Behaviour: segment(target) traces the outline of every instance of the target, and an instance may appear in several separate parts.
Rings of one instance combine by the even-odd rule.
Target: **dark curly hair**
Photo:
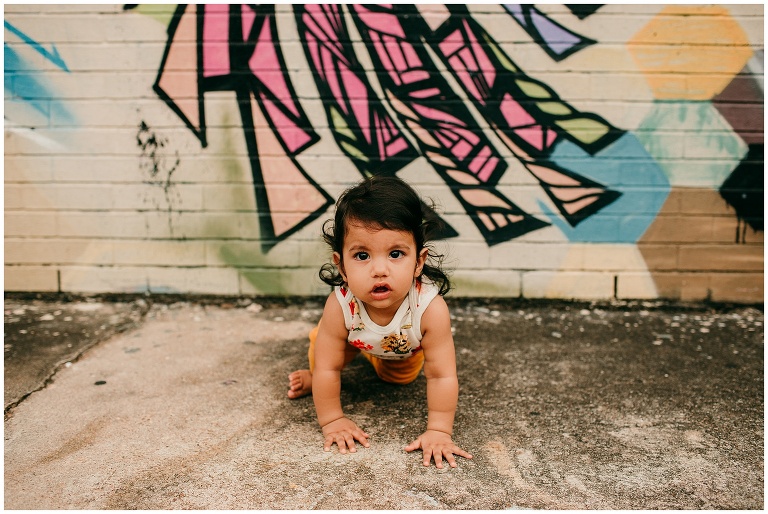
[[[338,199],[334,219],[328,219],[323,225],[323,238],[333,251],[343,255],[343,245],[349,220],[354,220],[368,227],[409,232],[413,234],[416,244],[418,254],[424,248],[428,248],[428,255],[421,273],[438,286],[440,295],[445,295],[451,288],[449,277],[441,268],[443,256],[435,253],[429,242],[432,236],[439,231],[443,223],[424,203],[416,192],[405,181],[393,176],[373,176],[346,190]],[[331,286],[340,286],[345,282],[338,269],[332,263],[326,263],[321,268],[319,274],[322,281]]]

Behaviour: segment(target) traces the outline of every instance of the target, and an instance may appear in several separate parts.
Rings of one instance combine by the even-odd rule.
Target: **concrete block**
[[[21,182],[40,182],[44,183],[49,182],[53,179],[53,159],[49,156],[30,156],[18,155],[7,153],[7,147],[4,162],[4,180],[5,184]]]
[[[522,297],[529,298],[567,299],[604,300],[614,298],[614,281],[615,275],[611,273],[593,272],[565,272],[543,271],[522,272]]]
[[[62,184],[56,185],[56,199],[57,205],[60,209],[83,210],[101,210],[108,211],[114,208],[113,197],[119,196],[119,190],[108,184],[82,184]]]
[[[708,299],[710,292],[710,275],[705,273],[692,273],[666,272],[653,274],[655,284],[660,297],[672,300],[687,301],[702,301]]]
[[[703,216],[667,215],[659,214],[656,219],[648,228],[642,238],[643,242],[654,243],[692,243],[712,240],[712,226],[711,217]]]
[[[120,240],[113,242],[114,254],[114,264],[119,265],[173,266],[202,266],[206,265],[205,254],[205,242],[192,240],[186,241],[142,240]]]
[[[533,269],[548,270],[561,269],[564,261],[572,248],[567,243],[526,243],[517,241],[497,245],[485,251],[489,256],[488,266],[493,269],[517,269],[529,270]],[[581,259],[578,259],[577,269],[581,267]],[[468,261],[474,264],[473,260]]]
[[[52,211],[38,211],[34,212],[24,211],[10,211],[6,210],[4,216],[4,233],[6,237],[49,237],[57,235],[57,213]]]
[[[287,294],[306,295],[327,295],[331,289],[317,277],[317,269],[311,268],[277,269],[240,269],[240,294],[247,295],[283,295]]]
[[[186,268],[160,267],[148,267],[147,273],[150,292],[155,293],[209,294],[224,295],[240,295],[238,274],[237,270],[232,268],[195,267]]]
[[[667,271],[677,269],[677,261],[678,245],[674,244],[647,244],[640,242],[637,246],[642,255],[647,268],[652,271],[664,270]]]
[[[147,272],[145,267],[84,266],[61,266],[61,291],[66,292],[86,294],[109,293],[123,293],[130,294],[147,292]]]
[[[83,264],[106,265],[111,264],[113,260],[113,250],[111,242],[102,242],[83,239],[10,239],[6,237],[5,244],[5,264],[36,264],[40,265],[61,264]]]
[[[254,195],[253,186],[243,183],[241,184],[210,184],[205,186],[203,190],[203,203],[202,208],[209,211],[236,211],[249,210],[254,211],[258,209]]]
[[[717,302],[725,302],[759,304],[764,304],[764,286],[765,280],[764,273],[713,273],[710,278],[711,300]]]
[[[57,221],[56,235],[67,238],[71,237],[100,239],[145,238],[147,233],[147,226],[146,221],[141,213],[120,211],[114,212],[94,212],[60,211],[56,215]]]
[[[58,268],[53,266],[44,266],[26,265],[10,266],[6,265],[4,272],[4,290],[18,292],[57,292],[59,287]]]
[[[728,271],[746,271],[751,272],[764,270],[764,250],[762,245],[715,245],[697,244],[695,245],[684,245],[680,247],[678,264],[679,270]]]
[[[650,273],[635,273],[617,272],[616,289],[616,297],[619,299],[657,299],[659,296],[653,277]]]
[[[459,269],[450,275],[452,285],[454,289],[449,293],[453,296],[464,297],[506,297],[515,298],[521,296],[521,273],[511,269],[504,270],[473,270]]]
[[[145,178],[140,174],[140,163],[138,157],[134,156],[91,156],[85,160],[80,156],[60,156],[53,160],[53,182],[69,182],[99,184],[108,184],[119,188],[124,183],[134,182],[139,183]]]
[[[6,184],[4,192],[4,206],[6,210],[13,209],[26,211],[39,209],[50,210],[59,206],[58,201],[58,187],[49,183],[20,183],[18,184]]]

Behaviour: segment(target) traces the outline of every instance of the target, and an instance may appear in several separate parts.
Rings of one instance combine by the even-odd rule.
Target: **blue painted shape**
[[[42,113],[46,118],[50,118],[49,105],[48,99],[52,96],[51,91],[36,78],[39,74],[28,73],[26,64],[16,52],[6,44],[4,44],[4,90],[10,93],[14,97],[23,100],[36,110]]]
[[[671,188],[665,173],[658,164],[647,152],[634,134],[627,132],[618,140],[593,157],[569,141],[562,141],[556,148],[551,158],[555,163],[622,193],[617,200],[574,227],[569,224],[543,202],[539,201],[540,207],[551,223],[559,228],[571,242],[612,243],[636,243],[654,220],[667,198]]]
[[[7,21],[4,21],[5,28],[17,36],[45,58],[61,69],[68,72],[70,71],[61,57],[56,48],[52,43],[51,50],[47,50],[43,45],[33,39]]]
[[[56,118],[68,123],[74,121],[72,113],[57,99],[57,95],[51,88],[46,85],[43,74],[32,69],[22,57],[8,45],[4,43],[4,90],[9,93],[11,97],[9,101],[22,101],[42,114],[49,121],[55,113]]]

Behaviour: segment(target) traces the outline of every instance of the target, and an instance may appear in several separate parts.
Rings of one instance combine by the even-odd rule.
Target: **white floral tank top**
[[[345,285],[335,287],[335,293],[344,313],[345,325],[349,333],[348,342],[362,351],[382,359],[392,360],[405,359],[420,351],[422,335],[420,327],[421,317],[430,303],[438,294],[438,287],[426,278],[415,280],[409,292],[390,323],[383,327],[376,324],[369,317],[362,302],[359,302]]]

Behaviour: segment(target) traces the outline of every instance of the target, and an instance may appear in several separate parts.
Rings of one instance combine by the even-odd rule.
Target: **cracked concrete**
[[[287,374],[306,361],[306,334],[320,316],[322,303],[318,299],[189,301],[32,300],[5,295],[5,509],[760,509],[764,507],[763,306],[666,305],[659,303],[592,304],[448,299],[453,318],[461,388],[455,440],[476,456],[453,469],[423,468],[418,454],[406,454],[402,448],[423,429],[426,414],[424,377],[403,388],[380,382],[361,358],[344,371],[342,400],[348,415],[372,434],[372,447],[347,455],[324,451],[310,397],[294,401],[286,398]]]

